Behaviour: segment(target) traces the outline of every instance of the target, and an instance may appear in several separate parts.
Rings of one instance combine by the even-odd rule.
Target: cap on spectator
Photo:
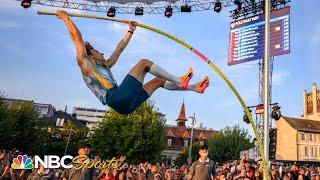
[[[208,150],[208,146],[205,144],[201,146],[200,149],[203,150],[205,149]]]

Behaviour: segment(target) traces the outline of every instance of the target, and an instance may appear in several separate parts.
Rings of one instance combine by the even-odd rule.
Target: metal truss
[[[231,11],[230,12],[230,17],[231,17],[235,20],[239,20],[256,15],[263,14],[265,9],[264,4],[265,4],[265,0],[242,0],[241,6],[237,6],[239,7]],[[288,6],[291,1],[292,0],[272,0],[270,1],[271,7],[271,11],[275,11],[277,10],[285,7]]]
[[[168,6],[172,6],[172,13],[181,13],[181,6],[187,5],[191,7],[192,11],[201,11],[210,10],[214,8],[215,2],[218,0],[181,0],[173,2],[166,1],[162,1],[150,3],[132,2],[124,4],[119,3],[110,1],[104,1],[95,3],[91,1],[79,0],[32,0],[32,4],[55,7],[81,10],[95,12],[100,12],[107,13],[111,7],[116,7],[116,13],[123,14],[135,14],[136,7],[143,7],[143,11],[147,14],[163,14]],[[233,0],[220,0],[222,7],[234,6]]]

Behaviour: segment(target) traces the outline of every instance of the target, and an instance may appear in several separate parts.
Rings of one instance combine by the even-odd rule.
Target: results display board
[[[237,21],[231,22],[231,30],[229,42],[229,48],[228,65],[240,64],[249,61],[258,60],[264,58],[264,35],[265,21],[264,14],[261,14]],[[290,7],[286,7],[275,11],[271,12],[270,19],[270,56],[277,56],[290,53]]]

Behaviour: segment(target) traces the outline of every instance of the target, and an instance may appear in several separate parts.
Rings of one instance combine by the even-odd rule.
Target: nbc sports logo
[[[31,169],[33,168],[32,159],[30,158],[26,155],[18,155],[17,157],[13,159],[13,163],[11,165],[12,168],[15,169]]]

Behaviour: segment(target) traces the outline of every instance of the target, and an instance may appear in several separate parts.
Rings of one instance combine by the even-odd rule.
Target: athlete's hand
[[[64,19],[68,18],[68,15],[66,11],[64,11],[58,10],[56,14],[56,16],[60,19],[64,20]]]
[[[134,32],[136,28],[137,27],[133,24],[137,23],[134,21],[130,21],[129,24],[129,31],[130,31]]]

